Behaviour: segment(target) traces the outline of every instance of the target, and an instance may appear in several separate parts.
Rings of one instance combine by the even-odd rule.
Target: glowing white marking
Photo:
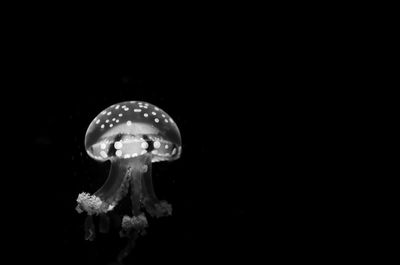
[[[155,141],[153,144],[154,148],[159,148],[161,145],[162,144],[158,141]]]
[[[126,125],[127,124],[129,126],[133,123],[131,121],[127,121]]]
[[[126,154],[125,153],[124,158],[130,158],[132,156],[130,154]]]
[[[139,109],[134,109],[134,112],[141,112],[143,110]]]
[[[120,105],[117,105],[115,108],[115,109],[119,109]]]
[[[146,109],[148,108],[148,105],[146,105],[144,106],[142,107]]]
[[[160,119],[156,118],[153,120],[157,123],[160,121],[158,120]]]
[[[131,156],[131,157],[135,157],[139,155],[137,153],[133,153]]]
[[[109,126],[110,128],[113,127],[113,124],[110,124]]]
[[[107,153],[105,151],[101,151],[100,154],[103,158],[107,158]]]
[[[148,152],[146,150],[142,150],[144,151],[141,151],[141,155],[145,154],[146,153]]]
[[[115,150],[116,149],[121,149],[123,145],[121,141],[118,141],[114,143]]]
[[[119,123],[119,119],[115,119],[117,120],[114,122]]]
[[[175,147],[172,151],[172,155],[174,155],[176,153],[176,149]]]
[[[152,115],[156,115],[156,112],[152,112]]]
[[[101,143],[101,146],[100,144],[101,149],[105,149],[106,148],[106,144],[105,143]]]
[[[127,107],[123,110],[128,111],[130,109]]]
[[[162,116],[164,119],[166,117],[163,113]]]
[[[101,128],[104,128],[104,124],[103,125],[102,123]]]
[[[154,107],[154,108],[157,112],[159,109],[158,107]]]
[[[167,124],[169,122],[168,119],[164,119],[164,120]]]
[[[174,122],[171,117],[170,119],[169,117],[169,120],[172,124]]]
[[[122,117],[124,115],[121,113],[117,116]]]
[[[116,154],[118,157],[122,155],[122,151],[120,150],[118,150],[117,149]]]
[[[123,105],[122,108],[126,108],[126,105]]]
[[[166,143],[165,148],[166,149],[170,148],[169,147]]]
[[[148,147],[148,143],[147,142],[143,142],[142,141],[141,146],[143,149],[147,149]]]
[[[115,121],[116,119],[117,118],[113,118],[112,121]]]
[[[130,101],[130,103],[135,103],[137,101]]]
[[[108,112],[107,114],[108,116],[111,115],[111,112]]]
[[[106,111],[102,111],[101,114],[103,114],[103,115],[107,113]]]
[[[100,123],[100,119],[99,118],[96,122],[96,124],[99,124]]]
[[[110,121],[108,119],[104,122],[108,123]]]
[[[148,117],[148,114],[146,113],[144,113],[144,117]]]

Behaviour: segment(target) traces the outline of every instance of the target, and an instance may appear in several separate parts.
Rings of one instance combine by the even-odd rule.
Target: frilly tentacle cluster
[[[102,213],[106,213],[114,208],[115,205],[110,204],[103,201],[98,197],[94,195],[90,195],[89,193],[84,192],[79,194],[77,200],[78,204],[76,208],[77,213],[87,212],[88,215],[97,215]]]

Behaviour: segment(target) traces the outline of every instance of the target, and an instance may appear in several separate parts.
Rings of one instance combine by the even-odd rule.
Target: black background
[[[319,55],[311,61],[301,39],[304,35],[281,30],[282,21],[276,19],[267,29],[259,30],[257,21],[247,24],[222,22],[205,28],[200,21],[178,29],[161,24],[149,31],[135,27],[127,31],[93,23],[71,28],[68,24],[52,26],[48,21],[33,25],[26,23],[21,31],[16,31],[7,54],[12,58],[6,68],[12,72],[3,101],[10,104],[4,116],[13,135],[4,141],[14,177],[4,178],[14,184],[4,185],[7,213],[4,218],[11,223],[3,229],[10,237],[11,254],[16,263],[28,261],[41,264],[112,264],[125,241],[116,234],[100,235],[95,242],[84,241],[83,216],[75,211],[77,195],[83,191],[93,192],[99,188],[107,176],[109,164],[97,164],[87,156],[83,146],[86,129],[95,116],[110,105],[126,100],[143,100],[162,108],[176,121],[181,132],[183,147],[181,159],[170,163],[156,163],[153,174],[156,194],[173,205],[172,217],[149,221],[148,235],[139,239],[126,264],[176,264],[244,262],[250,263],[257,259],[299,259],[304,255],[321,251],[318,246],[328,231],[322,228],[310,241],[311,230],[333,216],[310,218],[321,209],[315,199],[324,195],[313,196],[311,190],[323,193],[330,186],[321,180],[320,174],[329,175],[332,167],[323,168],[322,150],[333,142],[324,138],[324,134],[335,130],[334,126],[324,126],[323,122],[330,118],[321,112],[337,90],[311,90],[315,87],[331,88],[333,81],[328,78],[321,80],[325,73]],[[294,23],[288,29],[296,28]]]

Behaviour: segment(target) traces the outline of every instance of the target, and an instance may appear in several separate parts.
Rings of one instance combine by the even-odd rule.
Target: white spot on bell
[[[121,113],[117,116],[122,117],[124,115]]]
[[[169,147],[166,143],[165,148],[166,149],[170,148]]]
[[[134,112],[141,112],[141,109],[134,109]]]
[[[111,115],[111,112],[108,112],[107,114],[108,116]]]
[[[123,145],[121,141],[118,141],[114,143],[115,150],[116,149],[121,149]]]
[[[127,107],[123,110],[128,111],[130,109]]]
[[[153,144],[154,148],[159,148],[161,145],[162,144],[158,141],[155,141]]]
[[[120,105],[116,105],[115,109],[119,109]]]
[[[131,157],[135,157],[139,155],[137,153],[133,153],[131,156]]]
[[[104,128],[105,125],[103,124],[102,123],[101,128]]]
[[[121,150],[117,150],[116,153],[116,154],[119,158],[122,154],[122,151]]]
[[[131,121],[127,121],[126,125],[127,123],[127,126],[131,126],[132,124],[132,122]]]
[[[115,119],[117,120],[114,122],[119,123],[119,119]]]
[[[143,149],[147,149],[148,147],[148,143],[147,142],[143,142],[142,141],[141,146]]]
[[[110,124],[109,126],[110,128],[113,127],[113,124]]]
[[[99,124],[100,123],[100,119],[99,118],[96,122],[96,124]]]
[[[156,115],[156,112],[152,112],[152,115]]]
[[[168,119],[164,119],[164,120],[167,124],[169,122]]]
[[[107,158],[107,153],[105,151],[101,151],[100,154],[103,158]]]
[[[157,112],[159,109],[158,107],[154,107],[154,108]]]
[[[101,146],[100,144],[101,149],[105,149],[106,148],[106,144],[105,143],[101,143]]]
[[[158,120],[160,119],[156,118],[153,120],[157,123],[160,121]]]
[[[126,154],[125,153],[124,158],[130,158],[132,156],[130,154]]]
[[[109,121],[108,118],[105,122],[106,123],[110,122]]]
[[[164,119],[166,117],[163,113],[162,116]]]
[[[144,113],[144,117],[148,117],[148,114],[146,113]]]

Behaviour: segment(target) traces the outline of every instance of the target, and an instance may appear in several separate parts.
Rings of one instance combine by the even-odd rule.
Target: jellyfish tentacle
[[[143,192],[142,187],[142,181],[141,181],[143,170],[140,162],[132,171],[130,180],[131,192],[131,196],[132,212],[133,216],[131,217],[125,215],[122,220],[120,236],[125,237],[130,234],[131,229],[137,230],[141,234],[145,233],[145,228],[149,225],[145,216],[141,211],[140,206],[140,200],[141,202]]]
[[[152,181],[152,167],[151,158],[147,158],[145,161],[146,170],[143,174],[141,179],[142,183],[143,195],[143,203],[145,207],[147,212],[152,216],[159,217],[170,215],[172,214],[172,206],[168,202],[164,200],[160,201],[155,194]]]
[[[143,190],[142,183],[141,178],[142,180],[142,168],[137,168],[132,172],[131,183],[130,181],[131,187],[131,194],[132,210],[133,216],[139,215],[141,213],[140,208],[140,202],[142,198]]]
[[[125,236],[129,237],[128,238],[128,240],[127,244],[124,249],[122,249],[119,253],[117,258],[118,262],[122,262],[122,260],[126,258],[130,253],[135,246],[136,245],[136,241],[139,236],[138,232],[134,230]]]
[[[92,215],[87,215],[86,219],[85,220],[84,226],[85,230],[85,240],[93,241],[95,238],[95,227],[93,222],[93,218]]]

